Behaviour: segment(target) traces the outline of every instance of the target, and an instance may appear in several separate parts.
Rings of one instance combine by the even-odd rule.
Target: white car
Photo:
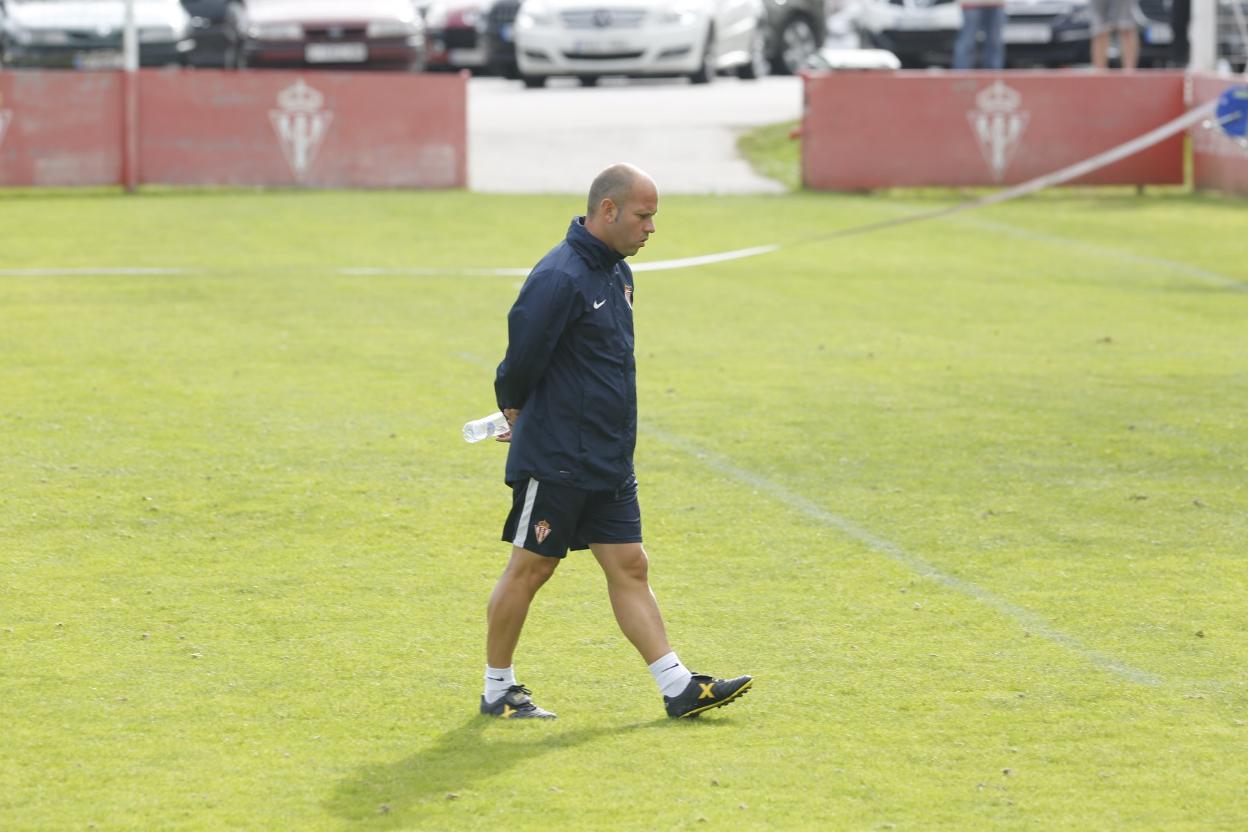
[[[601,76],[687,76],[695,83],[708,83],[718,72],[735,71],[743,78],[755,78],[767,72],[764,12],[761,0],[605,0],[525,0],[517,17],[515,34],[517,66],[526,87],[541,87],[552,76],[575,76],[585,85],[593,85]]]

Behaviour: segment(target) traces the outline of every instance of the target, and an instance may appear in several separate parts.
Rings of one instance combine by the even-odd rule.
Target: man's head
[[[596,237],[623,256],[633,256],[645,243],[650,234],[656,233],[653,218],[658,209],[658,192],[655,183],[646,173],[629,164],[616,164],[607,168],[596,177],[590,187],[585,227]]]

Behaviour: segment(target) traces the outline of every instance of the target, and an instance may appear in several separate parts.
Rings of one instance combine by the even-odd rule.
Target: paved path
[[[616,161],[633,161],[658,180],[662,193],[772,193],[784,190],[777,182],[756,175],[735,150],[736,136],[749,127],[797,119],[801,109],[801,85],[796,77],[774,77],[751,82],[722,78],[707,86],[693,86],[681,80],[605,81],[595,88],[582,88],[574,82],[554,81],[545,89],[527,90],[518,82],[494,78],[471,79],[469,93],[469,181],[471,190],[486,192],[582,193],[596,172]]]

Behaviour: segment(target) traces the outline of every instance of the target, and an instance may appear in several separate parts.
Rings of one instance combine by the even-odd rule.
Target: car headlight
[[[378,20],[369,23],[366,30],[367,38],[405,38],[419,33],[418,29],[414,22],[402,20]]]
[[[274,41],[281,40],[302,40],[304,35],[302,28],[298,23],[269,23],[253,24],[247,27],[247,35],[253,39]]]
[[[555,14],[549,7],[533,2],[526,2],[521,6],[516,23],[517,27],[523,29],[551,26],[555,21]]]
[[[692,8],[679,6],[673,9],[669,9],[659,13],[658,22],[664,25],[678,25],[687,26],[693,24],[697,18],[697,12]]]

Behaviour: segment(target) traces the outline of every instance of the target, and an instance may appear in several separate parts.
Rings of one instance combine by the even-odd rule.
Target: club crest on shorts
[[[551,531],[551,527],[547,520],[541,520],[533,525],[534,534],[539,544],[544,543]]]
[[[632,285],[626,284],[624,286],[624,296],[629,307],[631,310],[633,303],[633,289]]]

